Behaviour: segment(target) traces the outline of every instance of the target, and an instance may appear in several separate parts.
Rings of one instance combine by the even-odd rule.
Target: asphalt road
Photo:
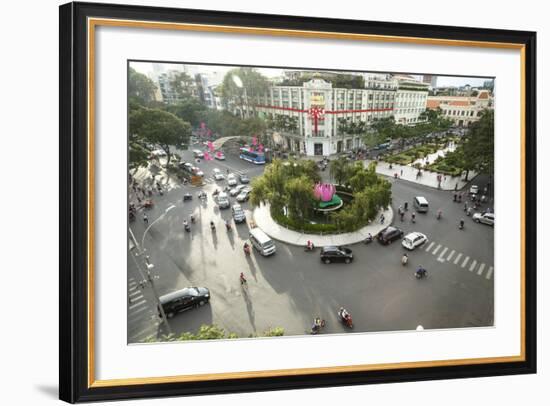
[[[446,192],[399,180],[393,182],[394,209],[407,200],[410,208],[403,224],[397,215],[393,224],[406,232],[419,231],[428,236],[429,242],[409,254],[409,265],[401,266],[400,259],[405,250],[398,241],[386,247],[377,243],[352,245],[355,259],[352,264],[321,264],[318,252],[306,252],[301,248],[277,242],[277,254],[266,258],[254,251],[250,258],[243,255],[242,247],[248,236],[247,224],[235,225],[232,232],[226,232],[223,221],[231,217],[230,209],[220,211],[210,195],[217,186],[211,177],[213,167],[238,173],[246,172],[251,178],[261,174],[264,168],[243,161],[234,156],[228,156],[226,161],[201,161],[198,165],[205,173],[208,200],[201,203],[196,196],[199,189],[191,186],[177,188],[155,198],[156,204],[148,213],[150,223],[163,214],[170,204],[177,206],[151,227],[144,240],[144,246],[154,267],[152,272],[157,290],[160,295],[188,286],[205,286],[211,290],[212,299],[208,305],[179,314],[169,321],[174,334],[197,330],[201,325],[214,323],[243,337],[262,332],[272,327],[283,327],[286,335],[308,334],[313,317],[320,316],[328,321],[322,333],[351,333],[337,319],[336,312],[341,305],[351,312],[354,322],[353,332],[362,332],[415,329],[419,324],[426,328],[454,328],[493,325],[493,291],[495,272],[493,268],[493,227],[475,223],[464,214],[463,205],[452,202],[452,192]],[[128,342],[136,342],[165,333],[156,315],[154,296],[149,283],[140,288],[139,281],[144,279],[142,261],[128,253]],[[428,214],[417,214],[416,224],[410,223],[412,197],[420,195],[426,197],[431,204]],[[130,227],[140,242],[146,226],[139,217]],[[190,233],[184,232],[182,223],[192,212],[197,220]],[[414,276],[414,271],[420,264],[428,270],[428,279],[418,280]],[[248,280],[248,292],[243,291],[239,282],[239,272],[244,272]],[[190,190],[195,196],[191,202],[182,202],[181,195]],[[216,233],[209,230],[210,219],[217,223]],[[465,218],[465,230],[457,229],[460,218]],[[435,214],[440,207],[444,218],[437,220]],[[250,219],[249,206],[242,204]],[[192,154],[188,151],[183,156],[189,160]]]

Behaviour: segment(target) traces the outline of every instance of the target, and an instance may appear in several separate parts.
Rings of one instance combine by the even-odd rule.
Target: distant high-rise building
[[[437,87],[437,76],[435,75],[423,75],[423,79],[422,82],[425,83],[430,84],[431,88],[433,89]]]

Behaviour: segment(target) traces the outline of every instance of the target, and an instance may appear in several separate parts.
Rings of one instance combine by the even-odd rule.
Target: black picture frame
[[[535,32],[365,21],[256,14],[89,3],[68,3],[60,7],[60,35],[59,39],[60,59],[60,172],[60,268],[59,281],[60,341],[59,345],[60,359],[60,399],[72,403],[76,402],[170,396],[229,393],[397,382],[536,373],[536,36]],[[88,221],[87,212],[90,201],[87,186],[87,128],[88,124],[87,87],[88,60],[87,49],[88,30],[87,21],[89,17],[180,23],[185,23],[358,34],[514,44],[522,47],[525,59],[524,70],[524,199],[523,221],[525,232],[523,265],[525,269],[524,288],[524,359],[513,362],[500,362],[464,365],[419,367],[355,372],[324,373],[253,378],[108,386],[95,386],[90,383],[88,342],[89,338],[88,319],[89,288],[86,270],[89,264],[88,247]]]

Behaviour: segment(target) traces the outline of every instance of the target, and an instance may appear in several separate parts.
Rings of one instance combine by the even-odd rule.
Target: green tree
[[[286,203],[285,188],[286,180],[282,161],[278,159],[274,159],[265,169],[263,175],[254,179],[252,183],[252,191],[250,197],[251,206],[258,206],[262,203],[269,203],[273,211],[281,212]]]
[[[165,110],[173,114],[182,120],[189,123],[194,127],[198,127],[207,110],[205,106],[197,100],[193,98],[187,98],[182,100],[176,104],[166,106]]]
[[[142,105],[148,105],[153,102],[154,102],[155,98],[156,86],[153,81],[143,74],[138,72],[134,69],[130,67],[128,74],[128,95],[129,101]]]
[[[177,100],[181,99],[190,98],[193,92],[192,90],[194,86],[195,82],[193,78],[184,72],[176,72],[172,77],[170,81],[170,86],[175,94]]]
[[[292,178],[286,182],[285,189],[287,200],[286,198],[286,203],[288,211],[288,217],[294,220],[302,222],[304,219],[308,218],[314,203],[313,188],[313,183],[306,175],[301,175],[300,177]]]
[[[349,161],[343,157],[339,157],[338,159],[331,161],[330,166],[330,174],[337,184],[343,185],[347,179],[349,173],[349,169],[350,165]]]
[[[171,158],[171,148],[174,147],[181,149],[185,149],[192,131],[189,123],[183,121],[171,113],[157,109],[140,108],[135,110],[130,113],[129,121],[130,133],[135,135],[146,142],[155,145],[157,145],[165,151],[167,155],[167,160],[166,167],[169,166]]]
[[[269,87],[269,81],[260,73],[256,69],[247,67],[240,67],[229,71],[225,76],[221,88],[221,93],[225,104],[237,103],[240,108],[241,113],[241,117],[244,117],[244,106],[248,104],[254,108],[253,99],[266,93]]]

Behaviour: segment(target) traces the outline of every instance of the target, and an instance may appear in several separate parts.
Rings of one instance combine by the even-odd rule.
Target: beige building
[[[471,123],[479,120],[484,109],[493,109],[493,99],[488,90],[480,90],[477,96],[429,96],[427,102],[427,108],[434,110],[440,108],[444,117],[453,121],[454,125],[464,127],[471,125]]]

